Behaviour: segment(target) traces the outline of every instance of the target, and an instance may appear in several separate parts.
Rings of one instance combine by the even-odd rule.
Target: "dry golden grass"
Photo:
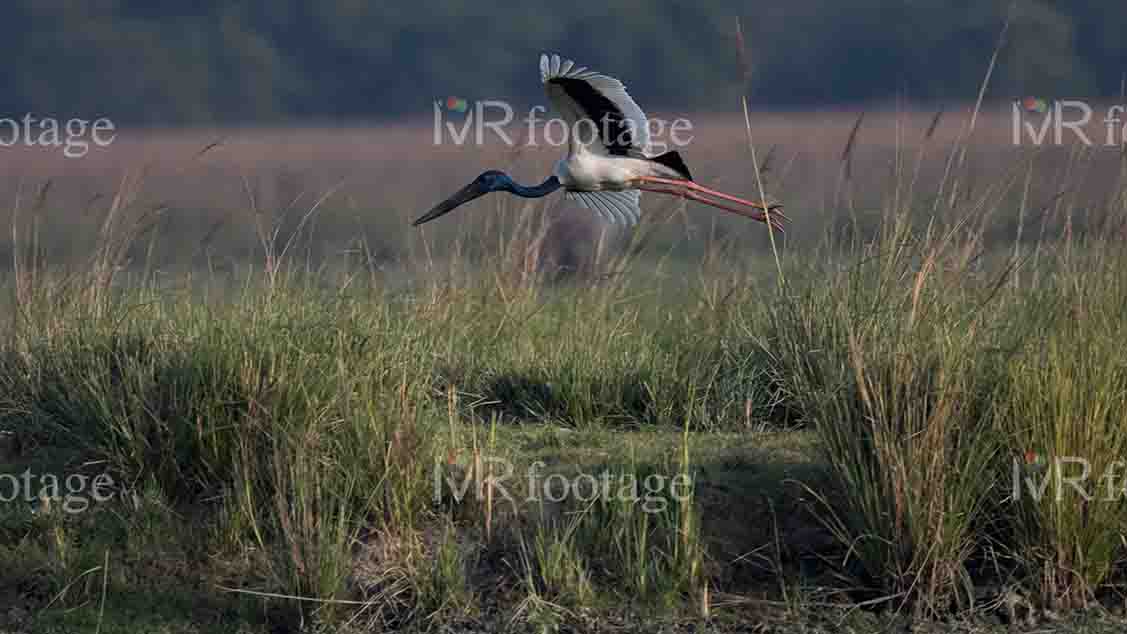
[[[83,254],[126,177],[134,179],[135,215],[158,210],[161,247],[153,266],[179,270],[203,267],[207,257],[232,263],[261,260],[258,226],[278,224],[284,238],[319,200],[331,191],[307,225],[316,233],[307,245],[321,259],[352,249],[362,240],[381,262],[395,262],[422,249],[432,256],[443,253],[450,232],[463,229],[467,220],[481,221],[509,203],[491,196],[420,232],[408,222],[486,168],[507,169],[520,181],[539,182],[563,151],[547,145],[511,148],[499,143],[476,146],[434,145],[432,122],[428,120],[363,127],[193,129],[189,130],[121,130],[110,148],[93,148],[83,159],[65,159],[60,148],[7,148],[0,152],[0,197],[8,213],[17,208],[29,217],[45,183],[51,183],[36,212],[43,214],[41,242],[48,261],[64,264]],[[832,224],[857,221],[871,230],[890,192],[885,183],[919,168],[918,192],[934,192],[972,107],[964,104],[947,107],[937,121],[935,111],[882,109],[867,112],[852,145],[849,138],[861,110],[751,113],[767,192],[783,201],[793,221],[786,238],[791,249],[819,241]],[[698,181],[739,194],[752,194],[758,186],[751,171],[742,116],[735,114],[688,115],[694,125],[692,142],[682,150]],[[1029,198],[1035,209],[1056,205],[1057,191],[1044,183],[1071,182],[1071,205],[1083,212],[1086,191],[1108,191],[1088,184],[1114,177],[1120,161],[1114,148],[1048,148],[1037,157],[1039,173],[1059,172],[1063,177],[1033,181]],[[1017,174],[1029,149],[1012,147],[1010,104],[1001,102],[983,110],[970,141],[968,173],[991,173],[979,183],[965,183],[971,190],[988,188],[996,177]],[[716,233],[716,225],[736,230],[750,248],[764,249],[769,245],[761,228],[703,206],[691,205],[685,213],[670,216],[690,242]],[[594,244],[601,229],[591,215],[553,196],[548,203],[567,221],[554,228],[539,246],[544,258],[579,243]],[[672,208],[671,202],[649,195],[642,204],[653,214]],[[0,241],[0,255],[10,252],[10,231]],[[1102,139],[1103,129],[1097,120],[1090,134]],[[425,250],[419,241],[426,234],[435,239]],[[523,126],[513,123],[512,133],[519,137]],[[668,119],[682,114],[654,113]]]

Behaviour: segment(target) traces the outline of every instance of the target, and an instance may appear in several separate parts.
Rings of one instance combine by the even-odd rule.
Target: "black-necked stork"
[[[689,199],[745,216],[782,230],[781,204],[769,201],[757,203],[704,187],[694,182],[688,168],[675,150],[652,157],[649,152],[649,130],[646,117],[618,79],[589,70],[557,55],[542,55],[540,61],[541,78],[550,101],[569,126],[568,155],[557,162],[551,176],[538,186],[522,186],[502,171],[488,171],[413,222],[415,226],[431,221],[468,202],[490,192],[504,191],[527,198],[543,197],[563,187],[566,196],[595,211],[608,221],[629,225],[638,222],[640,190],[672,195]],[[711,200],[710,196],[736,205]]]

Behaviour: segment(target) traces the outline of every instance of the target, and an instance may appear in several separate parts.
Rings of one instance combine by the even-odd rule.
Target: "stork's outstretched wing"
[[[623,84],[617,79],[577,66],[572,60],[563,60],[557,55],[542,54],[540,61],[541,76],[547,95],[556,109],[569,125],[572,135],[572,142],[580,141],[590,150],[604,155],[646,157],[649,151],[649,132],[645,114],[628,94]],[[591,123],[576,124],[584,119]]]
[[[636,224],[640,218],[640,191],[635,189],[619,191],[565,191],[565,199],[574,200],[584,207],[591,209],[607,222],[629,226]]]

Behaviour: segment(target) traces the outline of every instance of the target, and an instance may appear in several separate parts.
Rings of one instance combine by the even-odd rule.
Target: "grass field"
[[[787,203],[788,236],[675,201],[645,200],[646,218],[634,231],[606,231],[566,205],[492,197],[420,231],[407,221],[485,168],[522,162],[515,174],[527,182],[548,168],[555,151],[488,148],[466,159],[466,148],[418,148],[428,126],[357,130],[160,133],[134,137],[79,164],[37,151],[3,156],[10,210],[0,376],[0,632],[590,631],[1123,631],[1127,575],[1127,263],[1121,251],[1127,219],[1127,163],[1115,148],[1012,148],[1001,107],[967,130],[967,113],[871,113],[855,131],[856,113],[797,113],[759,118],[755,141],[768,192]],[[743,122],[715,119],[685,153],[704,182],[745,194],[756,188]]]

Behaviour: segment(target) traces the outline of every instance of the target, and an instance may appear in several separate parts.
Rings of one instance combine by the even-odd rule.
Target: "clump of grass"
[[[436,546],[436,552],[431,561],[430,574],[423,577],[427,581],[420,595],[424,598],[424,612],[432,618],[471,614],[476,608],[475,603],[477,596],[469,574],[475,562],[465,544],[458,541],[458,530],[451,522],[442,527],[442,536]]]
[[[700,532],[700,516],[693,503],[691,482],[685,473],[679,486],[659,491],[653,490],[654,478],[669,479],[653,470],[637,469],[626,473],[638,485],[640,500],[631,500],[612,492],[612,497],[595,499],[582,513],[578,528],[584,550],[595,564],[598,577],[621,597],[644,601],[650,600],[669,608],[677,605],[687,597],[699,596],[704,580],[704,549]]]
[[[701,427],[711,429],[746,429],[775,414],[766,360],[736,332],[740,322],[727,318],[728,312],[750,310],[741,304],[755,294],[758,285],[744,287],[734,282],[715,296],[687,297],[672,289],[645,303],[665,310],[647,312],[631,306],[632,298],[654,293],[641,286],[543,288],[514,295],[496,287],[472,287],[455,299],[443,300],[444,312],[420,316],[445,331],[437,345],[436,396],[452,385],[470,397],[460,400],[474,416],[485,419],[496,413],[506,420],[548,420],[578,427],[594,424],[679,427],[692,410]]]
[[[609,465],[597,475],[564,481],[569,491],[539,491],[535,494],[567,500],[559,508],[541,509],[541,520],[532,527],[532,538],[519,538],[528,595],[538,604],[547,602],[573,608],[591,603],[596,596],[603,597],[602,603],[656,605],[673,610],[688,598],[700,596],[707,579],[705,571],[706,550],[701,533],[699,510],[695,505],[686,445],[679,465],[642,465],[632,459],[626,464]]]
[[[1053,297],[1039,297],[1029,302],[1049,307],[1056,323],[1007,366],[1005,388],[998,401],[998,423],[1010,446],[1007,476],[1009,499],[1003,510],[1012,524],[1013,553],[1022,566],[1028,585],[1045,604],[1055,609],[1089,605],[1124,558],[1123,526],[1127,526],[1127,494],[1124,490],[1123,458],[1127,453],[1127,430],[1123,425],[1127,402],[1127,357],[1121,344],[1127,334],[1121,317],[1125,308],[1123,278],[1108,270],[1107,275],[1070,278]]]
[[[565,523],[542,522],[535,525],[530,538],[518,536],[523,585],[527,603],[530,608],[552,605],[575,607],[589,604],[597,594],[590,570],[591,562],[584,554],[578,540],[578,525],[583,520],[580,514]]]
[[[379,316],[352,310],[343,303],[327,308],[300,289],[289,289],[289,301],[277,301],[280,286],[266,296],[252,296],[220,316],[181,300],[156,299],[149,309],[91,321],[66,336],[28,346],[25,354],[9,361],[4,373],[6,412],[39,422],[46,430],[111,465],[120,482],[152,481],[162,496],[181,509],[202,505],[223,518],[221,549],[271,552],[259,574],[267,590],[331,600],[348,596],[353,544],[368,523],[412,530],[429,501],[428,474],[430,444],[418,412],[427,406],[425,372],[404,376],[403,364],[411,355],[403,346],[364,346],[355,334],[380,329]]]
[[[861,269],[840,277],[840,284],[799,297],[778,310],[771,340],[803,414],[815,425],[834,484],[832,492],[812,492],[821,501],[823,521],[843,546],[841,569],[867,600],[911,603],[933,614],[973,601],[965,563],[977,546],[976,524],[992,484],[990,466],[997,452],[986,419],[992,361],[985,353],[990,337],[967,303],[928,293],[915,303],[911,289],[888,286],[884,273]]]

